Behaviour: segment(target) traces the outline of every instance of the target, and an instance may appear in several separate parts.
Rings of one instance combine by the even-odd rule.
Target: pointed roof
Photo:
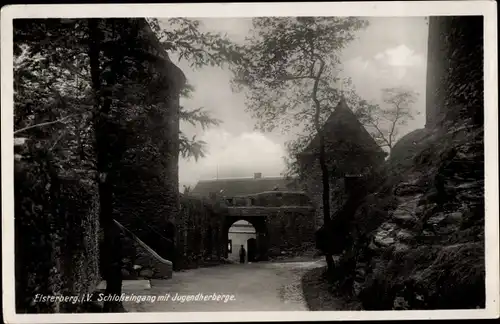
[[[342,97],[337,106],[325,123],[323,127],[327,151],[334,151],[329,149],[330,147],[334,147],[336,152],[337,151],[342,149],[342,144],[350,144],[349,148],[344,147],[345,150],[351,150],[352,146],[357,147],[365,151],[370,151],[374,153],[386,154],[382,149],[375,141],[358,119],[354,113],[349,107],[344,97]],[[316,149],[319,148],[319,137],[317,134],[302,153],[303,154],[310,154],[315,153]]]

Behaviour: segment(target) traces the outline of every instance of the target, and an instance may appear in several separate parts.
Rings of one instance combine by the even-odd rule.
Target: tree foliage
[[[184,60],[188,62],[191,68],[196,70],[207,66],[216,67],[224,67],[229,64],[234,63],[241,62],[243,57],[241,53],[241,48],[227,37],[218,33],[206,32],[202,31],[203,27],[201,21],[193,19],[183,18],[172,18],[160,20],[156,18],[152,18],[147,21],[160,41],[164,49],[169,53],[175,53],[178,57],[179,61]],[[222,121],[211,116],[210,112],[203,107],[192,109],[180,106],[180,117],[181,121],[186,122],[194,126],[199,126],[204,130],[209,127],[220,125]],[[181,132],[179,136],[181,157],[188,159],[192,157],[196,160],[205,156],[206,152],[206,142],[196,139],[196,135],[190,138],[185,134]],[[190,98],[196,89],[188,83],[181,94],[184,98]]]
[[[40,19],[40,20],[14,20],[14,136],[22,138],[21,142],[29,143],[30,149],[22,153],[22,160],[29,164],[43,155],[44,161],[53,171],[53,178],[67,177],[99,185],[100,214],[101,224],[104,228],[105,246],[110,246],[108,257],[116,263],[104,275],[111,278],[107,285],[119,293],[121,282],[119,272],[119,252],[115,247],[116,235],[108,231],[115,212],[116,198],[127,179],[127,167],[132,167],[135,178],[162,183],[154,179],[164,179],[165,154],[179,155],[171,150],[171,137],[166,131],[164,114],[166,102],[164,89],[168,82],[157,66],[158,58],[150,54],[141,33],[142,19]],[[225,43],[216,42],[217,36],[202,34],[192,30],[195,24],[190,27],[163,32],[165,36],[163,43],[164,49],[176,50],[199,67],[207,63],[200,49],[207,47],[207,57],[216,64],[221,64],[210,50],[211,46],[217,49]],[[192,110],[181,108],[179,115],[182,120],[205,127],[216,125],[220,122],[201,108]],[[203,143],[194,138],[190,139],[180,134],[181,156],[203,156]],[[30,220],[21,214],[16,214],[16,224]],[[183,90],[183,95],[188,95],[193,88],[188,86]],[[166,46],[170,38],[175,47]],[[186,19],[181,26],[190,24]],[[199,36],[205,39],[193,39]],[[23,172],[32,172],[26,168]]]
[[[186,18],[171,18],[161,21],[155,18],[151,18],[148,22],[162,44],[163,48],[168,52],[178,54],[179,60],[186,60],[192,68],[198,69],[208,66],[213,66],[222,67],[232,62],[238,62],[242,60],[240,46],[233,42],[226,36],[219,33],[205,32],[202,31],[202,24],[199,20]]]
[[[288,148],[294,150],[300,149],[312,136],[319,135],[319,164],[321,168],[323,213],[324,223],[330,223],[330,180],[325,151],[325,143],[322,126],[342,96],[341,87],[350,85],[350,80],[343,80],[339,77],[340,67],[340,55],[343,48],[355,38],[355,32],[368,25],[364,20],[352,17],[260,17],[253,19],[253,35],[247,39],[247,44],[243,52],[243,59],[232,68],[235,74],[234,84],[238,90],[247,90],[247,110],[257,121],[256,128],[267,133],[277,129],[287,133],[297,131],[299,136],[295,142],[289,143]],[[332,255],[327,255],[328,269],[333,267]]]
[[[55,114],[34,114],[33,107],[45,106],[44,111],[54,111],[49,108],[57,104],[61,107],[66,107],[72,103],[78,103],[71,108],[81,108],[77,113],[83,114],[89,110],[91,105],[89,60],[83,48],[85,44],[76,42],[84,37],[87,32],[84,21],[63,18],[58,26],[55,21],[48,21],[43,25],[28,23],[33,29],[33,35],[28,35],[20,29],[17,30],[17,37],[22,37],[23,41],[15,43],[15,74],[16,80],[15,93],[19,99],[14,101],[23,106],[17,108],[15,113],[17,131],[27,131],[27,127],[33,128],[47,126],[49,122],[67,122],[68,116]],[[217,33],[200,32],[200,21],[183,18],[167,19],[163,27],[157,19],[148,19],[149,24],[160,40],[163,48],[170,53],[176,53],[180,59],[187,60],[193,68],[201,68],[205,66],[223,66],[228,62],[238,61],[240,49],[227,38]],[[194,126],[205,128],[219,125],[221,121],[212,117],[209,111],[202,107],[190,110],[180,106],[180,119]],[[179,136],[181,144],[181,157],[204,157],[206,143],[186,136],[182,132]],[[181,94],[185,98],[191,97],[195,89],[187,83]],[[71,32],[67,39],[57,36],[57,29],[66,33]],[[130,95],[135,96],[141,95],[139,91]],[[35,97],[45,101],[37,103]]]
[[[401,126],[407,125],[408,121],[414,119],[415,114],[412,109],[418,98],[418,93],[411,90],[400,87],[386,88],[382,89],[382,105],[370,103],[365,100],[360,100],[356,112],[360,120],[367,128],[379,146],[383,147],[387,147],[390,151],[398,139]]]
[[[355,32],[367,26],[367,21],[351,17],[267,17],[253,19],[253,35],[248,40],[248,44],[245,48],[243,59],[234,69],[235,74],[234,85],[237,90],[247,90],[247,111],[256,119],[256,128],[262,131],[269,132],[277,130],[288,134],[292,134],[297,138],[286,144],[289,152],[287,159],[288,175],[296,174],[297,166],[295,155],[301,151],[312,137],[320,132],[322,126],[337,104],[343,94],[349,102],[354,95],[349,78],[340,79],[339,74],[341,70],[340,59],[341,50],[355,38]]]
[[[216,118],[212,117],[210,112],[201,107],[189,110],[181,105],[180,107],[179,116],[181,121],[191,124],[193,126],[199,126],[204,130],[213,126],[218,126],[223,122]],[[181,157],[187,159],[193,157],[195,161],[206,156],[206,142],[202,140],[197,140],[195,135],[191,138],[181,131],[179,135],[180,153]],[[185,98],[191,98],[194,91],[194,87],[187,83],[180,95]]]

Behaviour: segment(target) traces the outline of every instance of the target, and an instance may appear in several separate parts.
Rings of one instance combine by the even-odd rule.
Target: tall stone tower
[[[484,104],[483,91],[484,87],[483,72],[484,55],[483,50],[483,16],[431,16],[429,22],[426,112],[426,128],[432,128],[446,121],[452,121],[469,119],[476,124],[483,124],[483,114]]]

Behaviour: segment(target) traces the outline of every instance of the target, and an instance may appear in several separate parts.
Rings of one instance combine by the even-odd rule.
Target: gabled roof
[[[342,98],[333,112],[326,121],[323,127],[325,142],[328,144],[326,148],[328,152],[330,146],[335,148],[331,151],[341,150],[343,146],[335,144],[344,143],[348,143],[366,151],[370,151],[374,153],[385,154],[385,153],[382,149],[375,141],[348,106],[344,98]],[[310,143],[302,153],[303,154],[307,154],[316,153],[317,148],[319,148],[319,135],[316,135]],[[348,147],[344,149],[350,150]]]
[[[291,190],[295,189],[293,185],[293,179],[286,179],[282,177],[264,177],[260,178],[235,178],[229,179],[203,180],[199,181],[192,191],[190,191],[190,195],[208,197],[213,193],[221,196],[232,197],[251,195],[267,191],[278,190]]]

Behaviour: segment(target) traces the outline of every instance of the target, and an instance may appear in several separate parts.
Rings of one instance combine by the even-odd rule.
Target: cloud
[[[399,45],[399,46],[387,49],[383,52],[376,54],[374,58],[378,61],[383,61],[388,65],[395,67],[412,67],[416,66],[423,65],[424,61],[423,57],[415,52],[404,45]]]
[[[417,101],[413,107],[415,119],[408,122],[405,128],[400,130],[401,136],[415,129],[423,127],[425,120],[425,88],[426,66],[425,59],[422,54],[417,53],[405,45],[399,45],[387,48],[375,53],[370,57],[364,57],[361,55],[345,60],[343,66],[344,68],[343,75],[351,78],[356,90],[360,96],[367,100],[383,104],[381,101],[382,88],[401,87],[412,89],[420,94]]]
[[[209,153],[206,157],[199,160],[199,162],[182,160],[180,162],[179,168],[181,184],[194,186],[198,180],[203,179],[223,178],[238,177],[251,177],[256,172],[260,172],[265,176],[279,176],[285,166],[282,158],[285,154],[283,146],[273,141],[260,132],[246,132],[242,133],[237,136],[232,135],[223,129],[213,129],[205,132],[201,139],[207,142]]]
[[[418,53],[404,45],[397,46],[388,48],[375,54],[371,57],[365,58],[360,55],[344,61],[344,68],[343,75],[351,78],[356,88],[362,95],[371,99],[379,99],[380,95],[380,90],[385,87],[406,86],[412,88],[418,92],[422,92],[424,85],[426,64],[423,55]]]
[[[266,176],[279,175],[284,168],[282,158],[285,154],[283,143],[292,137],[276,134],[263,134],[252,131],[255,122],[245,110],[245,93],[232,93],[230,85],[231,73],[226,69],[207,67],[194,71],[186,61],[177,62],[175,54],[170,53],[172,58],[184,72],[189,81],[197,88],[190,100],[182,99],[182,105],[189,109],[203,107],[215,117],[224,121],[219,127],[206,131],[181,123],[181,129],[190,137],[194,135],[208,143],[209,155],[197,162],[180,160],[180,183],[194,186],[198,180],[215,178],[219,169],[219,177],[250,177],[255,172],[261,172]],[[368,19],[371,23],[367,29],[359,32],[355,40],[348,45],[341,55],[344,69],[343,75],[351,78],[353,86],[364,99],[380,102],[381,89],[388,87],[405,86],[420,93],[420,97],[414,108],[421,114],[401,132],[405,133],[424,126],[425,120],[425,59],[427,43],[427,27],[424,17],[376,17]],[[249,18],[208,18],[202,19],[204,31],[222,32],[235,41],[241,42],[247,35],[252,24]]]

